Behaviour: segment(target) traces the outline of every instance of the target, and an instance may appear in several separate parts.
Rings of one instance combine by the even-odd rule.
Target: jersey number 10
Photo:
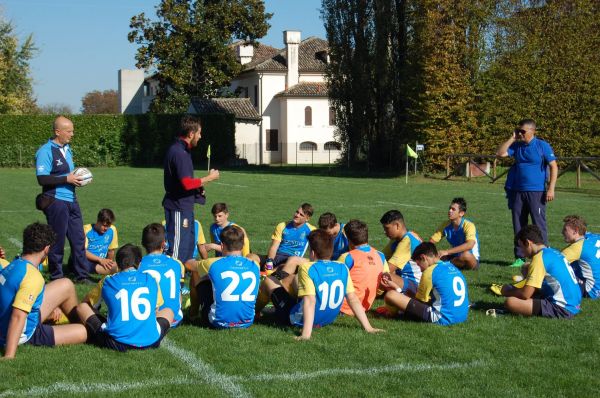
[[[328,307],[331,309],[335,309],[340,306],[343,300],[344,296],[344,288],[343,284],[341,280],[336,280],[330,285],[326,282],[321,283],[318,287],[318,289],[321,294],[321,304],[319,308],[320,312],[324,310]]]

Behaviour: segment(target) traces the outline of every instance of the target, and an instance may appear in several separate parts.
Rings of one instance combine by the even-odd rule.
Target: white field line
[[[170,340],[166,339],[162,342],[161,346],[171,353],[173,356],[181,361],[200,378],[210,385],[215,386],[226,392],[228,395],[238,397],[251,397],[240,385],[235,382],[233,377],[221,374],[215,371],[213,367],[203,361],[188,351],[182,349],[173,344]]]
[[[376,203],[383,204],[394,205],[398,206],[407,207],[421,208],[438,210],[440,208],[434,207],[421,205],[409,204],[405,203],[401,203],[382,201],[376,201]]]
[[[0,393],[0,397],[23,396],[46,396],[51,394],[64,393],[76,394],[104,392],[109,393],[119,393],[123,391],[141,389],[151,387],[159,387],[169,385],[175,385],[198,384],[198,381],[190,378],[180,377],[175,378],[158,380],[152,379],[141,381],[122,383],[70,383],[60,382],[54,383],[48,386],[36,386],[21,390],[8,390]]]
[[[235,187],[240,188],[249,188],[249,187],[245,185],[231,184],[219,182],[213,182],[213,184],[227,186]]]
[[[367,368],[333,368],[320,370],[312,372],[298,372],[278,374],[265,374],[242,376],[235,376],[235,380],[270,381],[274,380],[291,381],[297,381],[332,376],[344,375],[353,376],[373,376],[384,373],[393,373],[401,371],[416,372],[435,370],[448,370],[478,367],[485,365],[486,363],[482,361],[476,361],[469,363],[451,363],[438,365],[430,364],[411,364],[409,363]]]
[[[0,235],[6,239],[14,246],[19,249],[23,248],[21,247],[23,246],[21,241],[7,234],[3,233]]]
[[[60,382],[45,386],[36,386],[21,390],[8,390],[0,393],[0,398],[15,396],[41,396],[63,392],[74,394],[103,392],[110,393],[117,393],[127,390],[132,390],[171,385],[189,385],[204,384],[217,385],[231,395],[238,396],[250,396],[234,383],[236,381],[270,381],[275,380],[296,381],[341,375],[358,376],[374,376],[385,373],[393,373],[401,371],[410,372],[419,372],[435,370],[450,370],[480,367],[488,364],[483,361],[476,361],[469,363],[452,363],[436,365],[424,364],[398,364],[379,367],[363,368],[339,368],[327,369],[311,372],[296,372],[284,374],[265,374],[242,376],[226,376],[216,373],[210,366],[199,360],[189,352],[179,349],[169,342],[163,341],[163,346],[176,357],[195,370],[202,380],[181,377],[159,380],[153,379],[142,381],[123,383],[70,383]],[[227,389],[220,382],[226,378]],[[236,386],[232,390],[228,387],[232,385]]]
[[[0,210],[0,213],[32,213],[32,210]]]

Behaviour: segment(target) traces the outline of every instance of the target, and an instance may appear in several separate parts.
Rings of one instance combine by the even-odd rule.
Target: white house
[[[243,68],[241,73],[232,81],[230,90],[239,94],[240,98],[204,100],[193,99],[188,111],[192,113],[213,112],[217,109],[236,115],[236,150],[239,157],[244,158],[251,164],[268,164],[273,163],[302,164],[335,162],[340,155],[340,145],[334,141],[334,116],[328,100],[324,71],[328,61],[328,43],[324,40],[313,36],[301,41],[300,31],[283,31],[284,46],[283,50],[260,44],[255,47],[242,42],[235,43],[231,46]],[[120,70],[119,75],[119,87],[122,113],[145,113],[157,89],[156,79],[143,78],[143,72]],[[257,113],[250,112],[249,103]]]

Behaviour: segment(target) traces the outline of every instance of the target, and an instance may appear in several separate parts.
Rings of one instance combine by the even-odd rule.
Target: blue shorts
[[[166,237],[168,245],[166,254],[184,263],[188,260],[193,258],[194,250],[196,243],[194,237],[194,215],[193,211],[184,211],[170,210],[165,208],[166,232]]]
[[[52,326],[44,324],[40,322],[35,329],[31,337],[25,344],[37,346],[44,346],[51,347],[55,346],[55,341],[54,330]]]
[[[103,320],[97,315],[92,315],[86,322],[86,326],[89,336],[88,341],[97,346],[112,349],[120,352],[124,352],[128,350],[142,350],[152,348],[158,348],[162,340],[166,335],[170,327],[170,323],[166,318],[158,317],[157,322],[161,331],[158,340],[151,345],[142,347],[134,346],[122,343],[116,340],[102,329]]]
[[[532,314],[538,316],[549,318],[562,319],[570,319],[574,317],[574,314],[563,308],[554,303],[547,298],[541,299],[533,299],[533,307]]]

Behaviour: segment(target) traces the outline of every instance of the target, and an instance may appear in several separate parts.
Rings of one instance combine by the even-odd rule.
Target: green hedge
[[[172,142],[182,115],[167,115],[145,114],[143,115],[75,115],[71,117],[75,128],[75,135],[71,143],[77,165],[90,167],[123,165],[140,166],[161,166],[166,149]],[[52,134],[53,115],[0,115],[0,167],[33,167],[35,152]],[[211,144],[211,161],[216,167],[235,157],[235,121],[233,115],[210,114],[201,116],[203,127],[202,138],[198,148],[194,149],[193,155],[196,166],[206,163],[207,146]]]

